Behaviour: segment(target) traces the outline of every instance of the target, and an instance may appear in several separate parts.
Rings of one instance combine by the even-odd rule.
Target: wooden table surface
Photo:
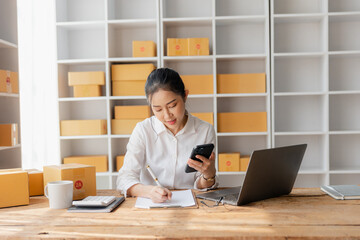
[[[203,239],[219,238],[224,239],[257,239],[261,238],[274,239],[320,238],[327,239],[360,239],[360,200],[336,200],[323,193],[317,188],[310,188],[306,189],[294,189],[290,195],[261,201],[238,207],[226,205],[210,208],[200,203],[198,208],[168,209],[155,209],[147,210],[134,208],[136,198],[129,198],[112,213],[70,213],[63,209],[55,210],[49,208],[48,201],[45,197],[31,197],[29,206],[23,206],[0,209],[0,238],[13,239],[113,239],[121,238],[152,239],[190,239],[194,238]],[[114,190],[100,190],[97,195],[120,195]],[[214,203],[210,201],[206,202],[210,205]]]

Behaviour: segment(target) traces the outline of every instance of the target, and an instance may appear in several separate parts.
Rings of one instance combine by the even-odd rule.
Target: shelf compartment
[[[105,139],[70,139],[62,140],[60,141],[61,155],[61,161],[63,164],[63,159],[66,157],[70,156],[89,155],[107,155],[108,149],[108,140],[104,138]]]
[[[360,51],[360,14],[357,15],[341,16],[329,16],[329,51]]]
[[[122,100],[111,100],[110,105],[111,120],[115,118],[114,110],[115,106],[129,106],[144,105],[148,105],[148,103],[146,99],[126,99]]]
[[[294,0],[290,1],[286,0],[273,0],[274,5],[273,6],[273,10],[275,14],[291,14],[312,13],[321,13],[325,11],[325,4],[323,0]]]
[[[113,23],[109,24],[108,34],[109,38],[109,58],[121,58],[125,57],[128,58],[132,57],[132,41],[152,41],[156,43],[157,54],[159,53],[158,49],[159,45],[157,41],[158,32],[157,27],[156,21],[147,21],[143,22],[119,23]]]
[[[360,54],[356,55],[329,55],[329,87],[330,91],[360,91],[360,82],[357,77],[360,75]]]
[[[232,59],[217,59],[216,62],[216,70],[217,74],[224,74],[257,73],[266,73],[267,66],[267,62],[266,57],[258,57],[254,58]]]
[[[218,113],[229,112],[267,112],[267,98],[265,97],[227,97],[225,98],[218,98],[217,100],[217,104],[218,108],[217,111]]]
[[[19,98],[15,97],[1,97],[0,100],[0,123],[17,123],[19,124],[18,126],[20,127],[20,113]]]
[[[164,60],[164,67],[167,67],[172,69],[176,69],[177,72],[181,75],[212,75],[213,73],[213,63],[212,59],[204,59],[200,60],[196,59],[179,59],[177,60]]]
[[[291,145],[301,144],[305,143],[308,144],[300,169],[300,171],[314,171],[321,172],[326,171],[327,167],[326,165],[327,157],[327,146],[326,148],[327,143],[325,135],[294,135],[290,136],[275,136],[275,147],[279,147]]]
[[[267,136],[265,135],[260,135],[258,136],[218,136],[218,153],[223,153],[240,152],[242,156],[243,155],[251,155],[254,150],[256,150],[265,149],[269,147],[269,143],[267,141]]]
[[[259,15],[266,15],[268,11],[265,4],[266,1],[262,0],[216,0],[216,16],[238,16]]]
[[[5,151],[0,151],[0,169],[19,168],[21,168],[22,164],[21,157],[21,152],[19,147],[14,147],[9,149],[8,149]]]
[[[237,175],[231,174],[223,174],[227,172],[217,172],[219,179],[219,187],[237,187],[243,185],[243,183],[245,176],[242,171],[236,174]]]
[[[120,139],[120,138],[118,139],[112,139],[111,143],[112,147],[111,146],[112,151],[111,155],[112,167],[111,172],[117,172],[116,157],[120,155],[125,155],[127,150],[126,148],[129,140],[129,138],[124,138]]]
[[[191,113],[210,112],[214,112],[214,102],[212,98],[188,98],[186,102],[186,110]],[[214,117],[215,119],[215,116]]]
[[[360,107],[359,109],[360,101],[360,94],[344,94],[346,95],[338,94],[334,95],[329,95],[329,119],[330,117],[329,125],[330,131],[356,131],[360,130]]]
[[[287,53],[310,52],[324,52],[324,18],[322,17],[316,16],[314,17],[299,17],[279,18],[275,18],[274,27],[274,53]]]
[[[108,0],[108,20],[127,19],[157,19],[157,8],[158,10],[157,0],[130,0],[132,1],[124,0]]]
[[[105,24],[92,24],[90,25],[81,25],[59,26],[57,28],[57,38],[58,46],[57,48],[58,60],[85,59],[105,59]]]
[[[329,12],[347,12],[360,11],[360,2],[357,0],[340,0],[342,1],[336,0],[329,0],[328,5]]]
[[[95,101],[91,101],[69,102],[59,102],[59,116],[60,120],[78,120],[101,119],[107,119],[106,105],[106,101],[104,100],[99,100]],[[98,109],[95,112],[94,109]],[[108,129],[109,131],[109,127],[108,125]]]
[[[75,0],[77,1],[69,0],[56,0],[56,18],[57,22],[61,22],[84,21],[105,20],[105,0]]]
[[[180,1],[176,0],[161,0],[162,10],[163,10],[162,14],[163,18],[177,18],[200,17],[212,17],[212,1],[204,0],[199,0],[195,1],[189,0],[184,0]]]
[[[345,185],[349,184],[351,185],[355,185],[359,184],[360,180],[360,174],[330,174],[330,184],[333,185]]]
[[[98,175],[97,173],[96,180],[96,186],[97,190],[108,189],[115,189],[114,187],[112,188],[110,184],[110,176]]]
[[[324,116],[327,114],[325,109],[325,97],[316,95],[302,96],[276,96],[274,100],[274,110],[275,132],[317,132],[326,131],[326,124],[323,124],[327,118]]]
[[[16,48],[0,48],[0,57],[1,55],[0,62],[0,69],[9,70],[9,71],[18,72],[18,49]]]
[[[266,48],[266,41],[267,37],[264,35],[267,31],[265,19],[246,19],[242,20],[216,20],[216,54],[265,54]]]
[[[4,40],[11,43],[16,44],[18,43],[17,36],[17,1],[0,1],[0,39]]]
[[[325,91],[326,89],[325,73],[327,68],[325,59],[321,56],[288,56],[284,57],[274,57],[274,93],[289,92],[318,92]]]
[[[326,174],[298,174],[294,186],[294,188],[314,188],[314,187],[318,188],[323,185],[327,184],[327,178]]]
[[[346,170],[360,170],[360,161],[357,161],[358,157],[360,153],[360,134],[354,135],[345,134],[343,135],[330,135],[330,141],[329,145],[330,153],[329,160],[330,158],[330,170],[335,170],[339,171]]]

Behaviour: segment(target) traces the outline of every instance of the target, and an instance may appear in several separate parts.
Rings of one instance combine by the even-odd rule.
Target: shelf
[[[356,131],[350,130],[352,131],[330,131],[329,134],[332,135],[360,135],[360,131]]]
[[[106,139],[109,137],[106,135],[86,135],[82,136],[60,136],[60,140],[77,140],[81,139],[85,140],[92,139]]]
[[[184,0],[180,1],[176,0],[161,0],[160,3],[162,8],[161,16],[164,18],[182,18],[205,17],[211,17],[212,15],[212,1],[204,0],[199,0],[195,1],[189,0]]]
[[[4,97],[15,98],[19,98],[19,94],[9,93],[4,93],[0,92],[0,97]]]
[[[266,1],[260,0],[230,0],[224,1],[216,0],[215,11],[215,15],[218,16],[245,16],[262,15],[267,14],[267,8],[268,6]]]
[[[12,48],[17,49],[17,44],[12,43],[2,39],[0,39],[0,49],[3,48]]]
[[[129,134],[127,135],[111,135],[112,140],[113,139],[124,138],[130,138],[131,135]]]
[[[0,145],[0,151],[4,151],[12,149],[20,148],[21,146],[19,143],[18,145],[7,147],[1,147]]]
[[[320,0],[295,0],[291,1],[283,0],[273,0],[273,8],[274,14],[306,14],[323,13],[325,9],[325,6],[324,1]]]
[[[158,60],[158,58],[156,57],[118,57],[120,58],[115,57],[114,58],[110,58],[107,60],[113,63],[118,62],[126,63],[131,62],[137,62],[141,63],[146,62],[150,62],[156,64]]]
[[[216,174],[219,176],[228,175],[241,175],[245,176],[246,172],[219,172],[219,170]]]
[[[302,136],[311,135],[324,135],[327,133],[323,131],[312,131],[308,132],[304,131],[297,131],[295,132],[274,132],[274,136],[299,136],[304,135]]]
[[[296,96],[325,96],[326,94],[325,90],[324,92],[297,92],[293,91],[295,92],[277,92],[272,95],[278,97],[282,96],[284,97],[289,96],[287,97]]]
[[[77,98],[73,97],[69,97],[67,98],[59,98],[59,102],[68,102],[85,101],[91,101],[106,100],[106,97],[75,97]]]
[[[56,0],[56,17],[57,15],[56,22],[63,22],[86,21],[92,21],[105,20],[105,0],[79,0],[75,1],[69,0]]]
[[[360,4],[358,0],[345,0],[341,1],[335,0],[329,0],[328,3],[328,8],[330,13],[337,12],[345,12],[360,11]]]
[[[221,137],[230,136],[266,136],[269,134],[266,132],[247,132],[243,133],[241,132],[225,133],[218,132],[217,135],[217,136]]]
[[[220,60],[225,59],[223,60],[229,59],[227,60],[240,59],[264,59],[264,61],[267,57],[267,55],[265,54],[221,54],[223,55],[219,54],[221,55],[216,55],[216,59]]]
[[[216,97],[226,98],[229,97],[266,97],[269,95],[266,93],[251,93],[243,94],[237,93],[239,94],[216,94]]]

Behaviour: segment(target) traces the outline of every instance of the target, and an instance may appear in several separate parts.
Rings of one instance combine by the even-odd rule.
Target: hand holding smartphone
[[[194,156],[199,155],[209,158],[210,157],[212,152],[214,148],[214,144],[210,143],[211,144],[206,144],[198,145],[195,147],[193,149],[191,153],[190,158],[197,161],[202,162],[202,161]],[[185,172],[188,173],[192,172],[196,172],[197,170],[193,168],[188,165],[186,165]]]

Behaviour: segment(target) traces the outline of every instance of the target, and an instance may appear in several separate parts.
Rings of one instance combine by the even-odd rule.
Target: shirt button
[[[173,138],[173,141],[176,142],[178,140],[175,138]]]

